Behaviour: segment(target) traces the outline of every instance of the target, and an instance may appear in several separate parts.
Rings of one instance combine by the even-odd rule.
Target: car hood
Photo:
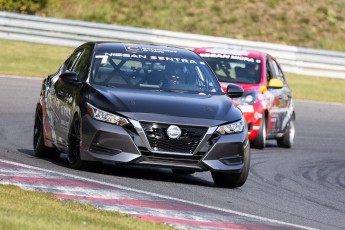
[[[103,86],[92,86],[89,96],[89,102],[100,109],[114,113],[121,114],[129,118],[137,120],[141,120],[162,122],[166,122],[183,123],[187,122],[195,124],[210,126],[232,121],[239,120],[242,116],[240,111],[233,104],[231,99],[225,95],[202,95],[186,93],[170,92],[147,90],[141,90],[114,88]]]

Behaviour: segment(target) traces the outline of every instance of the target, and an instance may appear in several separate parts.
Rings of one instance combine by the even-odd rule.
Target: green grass
[[[3,47],[3,52],[0,53],[0,74],[6,74],[24,76],[30,76],[45,77],[50,74],[54,73],[70,54],[73,50],[73,48],[69,48],[47,45],[42,45],[31,43],[11,41],[4,40],[0,40],[0,46]],[[302,99],[320,101],[345,103],[345,79],[336,79],[301,75],[287,74],[288,85],[293,89],[293,95],[295,99]]]
[[[98,209],[94,206],[71,201],[63,201],[59,200],[50,194],[23,190],[15,186],[9,185],[0,185],[0,229],[15,230],[19,230],[24,229],[28,230],[35,229],[56,229],[60,230],[69,229],[90,229],[94,230],[111,229],[151,229],[155,230],[168,229],[174,229],[166,225],[154,223],[144,222],[124,214]]]
[[[62,47],[56,46],[44,45],[32,43],[19,42],[4,40],[0,40],[0,47],[2,47],[0,55],[0,72],[3,74],[27,76],[44,77],[57,71],[61,64],[67,59],[69,55],[75,48]]]
[[[302,99],[318,101],[332,102],[336,102],[345,103],[345,79],[341,79],[318,77],[301,75],[291,74],[287,74],[287,80],[289,85],[293,91],[293,97],[296,99]]]

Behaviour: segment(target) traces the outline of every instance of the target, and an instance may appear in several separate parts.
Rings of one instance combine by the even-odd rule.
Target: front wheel
[[[279,147],[287,148],[291,148],[293,146],[295,133],[295,116],[293,115],[290,120],[288,124],[287,125],[284,136],[280,138],[277,139],[277,143]]]
[[[216,172],[211,172],[212,176],[214,182],[218,187],[231,188],[241,187],[246,181],[249,174],[250,164],[250,156],[249,152],[247,152],[249,153],[244,155],[244,166],[241,172],[240,173],[236,173]]]
[[[42,108],[39,104],[36,109],[35,118],[34,128],[33,137],[33,147],[35,154],[36,157],[46,157],[54,159],[58,159],[60,156],[60,152],[57,150],[53,148],[48,147],[44,145],[44,129]]]
[[[253,148],[260,149],[264,149],[266,144],[266,119],[264,113],[262,116],[260,127],[259,129],[257,138],[255,140],[251,141],[251,147]]]
[[[71,124],[69,136],[68,141],[68,146],[67,155],[69,164],[71,168],[76,169],[81,169],[85,168],[86,164],[86,162],[82,160],[81,161],[80,154],[80,121],[77,115],[75,115]]]

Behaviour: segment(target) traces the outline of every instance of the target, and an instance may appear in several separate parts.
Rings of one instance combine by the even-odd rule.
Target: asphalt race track
[[[61,156],[59,160],[39,159],[35,157],[32,148],[32,138],[35,104],[39,96],[39,91],[42,79],[4,77],[0,77],[0,160],[15,162],[38,168],[51,170],[66,175],[76,176],[112,185],[125,187],[186,201],[195,204],[214,207],[224,210],[234,210],[240,213],[262,217],[302,226],[319,229],[345,229],[345,104],[332,104],[303,101],[295,101],[296,115],[296,135],[295,144],[292,149],[279,149],[274,141],[270,141],[264,150],[252,150],[251,169],[249,178],[244,186],[238,189],[223,189],[215,187],[209,173],[197,173],[191,176],[176,175],[165,169],[134,167],[125,167],[106,165],[87,172],[72,170],[68,167],[65,155]]]

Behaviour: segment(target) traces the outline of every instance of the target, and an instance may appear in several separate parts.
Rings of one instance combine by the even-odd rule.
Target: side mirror
[[[237,98],[242,96],[244,92],[243,88],[237,85],[233,84],[230,83],[227,87],[227,95],[232,98]]]
[[[77,85],[81,84],[81,83],[78,78],[78,75],[74,72],[66,72],[62,73],[59,77],[59,78],[61,82],[70,84]]]
[[[281,80],[277,79],[271,79],[268,83],[268,88],[276,89],[280,89],[283,88],[284,84]]]

